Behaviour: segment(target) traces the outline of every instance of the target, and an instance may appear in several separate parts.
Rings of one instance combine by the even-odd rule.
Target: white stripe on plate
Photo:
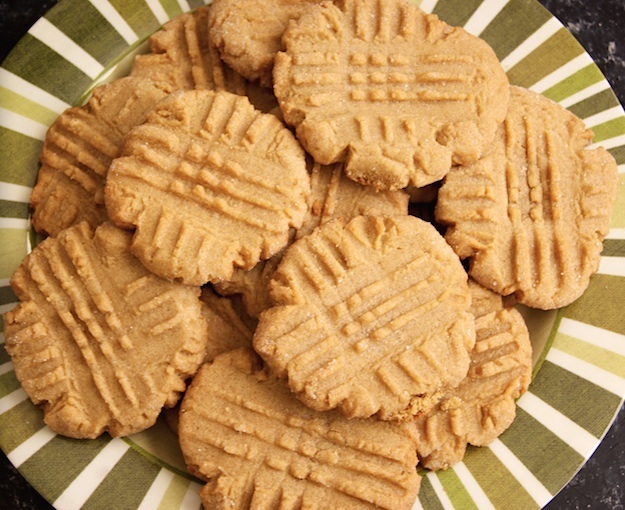
[[[32,187],[25,186],[4,182],[0,182],[0,199],[15,202],[26,203],[30,203],[30,198],[32,191]],[[0,282],[1,285],[1,279]]]
[[[465,24],[464,29],[473,34],[479,36],[492,21],[507,4],[509,0],[484,0]]]
[[[0,217],[0,229],[8,229],[27,230],[31,227],[28,219],[16,218],[12,218]]]
[[[57,499],[52,505],[59,510],[76,510],[80,509],[130,447],[124,442],[116,437],[110,441],[70,484]]]
[[[546,359],[564,369],[577,375],[602,388],[620,397],[625,396],[625,379],[565,352],[559,349],[552,347],[549,351]]]
[[[434,491],[444,509],[453,510],[453,505],[442,485],[436,473],[432,471],[426,475],[431,484]]]
[[[189,5],[186,0],[178,0],[178,2],[177,2],[183,12],[187,12],[191,10],[190,6]]]
[[[158,0],[145,0],[148,6],[160,24],[164,24],[170,19],[166,12]]]
[[[195,482],[191,482],[186,492],[181,505],[181,510],[200,510],[202,507],[201,498],[200,500],[199,492],[201,485]]]
[[[596,346],[625,357],[625,335],[620,334],[568,318],[563,317],[558,328],[558,332],[584,341]]]
[[[1,398],[0,399],[0,415],[3,414],[22,402],[28,399],[26,392],[21,388],[16,389],[16,390]]]
[[[617,166],[617,171],[620,175],[621,174],[625,173],[625,164],[622,164]]]
[[[463,462],[459,462],[453,466],[453,469],[471,496],[472,499],[480,510],[490,510],[495,508],[481,487],[475,479],[472,474]]]
[[[564,107],[567,108],[602,92],[609,90],[610,87],[607,81],[603,80],[589,86],[582,90],[558,102]]]
[[[528,493],[541,508],[549,502],[553,497],[551,493],[502,441],[497,437],[488,447],[493,453],[515,477],[522,486],[526,489]]]
[[[106,0],[89,0],[92,5],[101,13],[126,42],[130,45],[138,40],[138,36],[131,27],[115,8]]]
[[[606,238],[607,239],[621,240],[625,239],[625,228],[614,228],[609,230],[609,232]],[[625,165],[620,165],[619,168],[619,173],[624,173],[621,169],[622,167],[625,168]]]
[[[589,458],[599,443],[599,439],[593,435],[556,409],[532,393],[528,391],[517,401],[517,405],[568,445],[585,459]]]
[[[49,126],[45,125],[4,108],[0,108],[0,126],[13,131],[41,141],[44,140]]]
[[[35,433],[13,450],[7,454],[8,458],[15,467],[18,468],[35,453],[53,439],[56,435],[47,425]]]
[[[424,510],[423,506],[418,498],[417,498],[414,503],[411,509],[412,510]]]
[[[592,144],[587,147],[587,149],[592,149],[601,146],[605,148],[605,149],[609,149],[619,147],[625,145],[625,135],[620,135],[615,137],[597,142]]]
[[[0,68],[0,86],[1,86],[21,96],[59,114],[71,106],[62,100],[3,68]]]
[[[48,46],[57,53],[73,64],[91,78],[94,79],[103,71],[104,67],[94,58],[65,34],[44,17],[41,17],[31,28],[28,33],[35,37]]]
[[[605,123],[613,120],[623,115],[623,108],[619,105],[613,107],[588,117],[584,119],[586,127],[591,128]]]
[[[530,53],[536,49],[562,28],[562,25],[556,18],[552,17],[508,55],[500,62],[506,71],[510,69],[524,58]]]
[[[10,278],[0,278],[0,287],[5,287],[10,285]]]
[[[422,0],[420,7],[424,12],[429,13],[433,12],[434,8],[435,8],[438,1],[439,0]]]
[[[13,363],[10,361],[8,361],[0,365],[0,375],[6,374],[14,369]],[[0,342],[3,343],[5,342]]]
[[[530,89],[538,93],[542,93],[557,84],[584,68],[593,63],[592,59],[585,53],[582,54],[574,58],[559,68],[543,78],[531,86]]]
[[[620,276],[621,277],[625,276],[625,260],[623,257],[601,256],[600,263],[598,271],[601,274],[616,276]]]
[[[137,510],[150,510],[158,508],[171,483],[174,478],[174,474],[166,468],[161,468],[161,469],[143,499]]]

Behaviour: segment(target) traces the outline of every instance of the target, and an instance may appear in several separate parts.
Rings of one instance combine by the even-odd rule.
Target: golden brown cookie
[[[105,222],[94,232],[86,223],[82,222],[39,244],[25,259],[12,278],[11,284],[20,302],[18,306],[5,314],[6,349],[11,356],[17,377],[32,401],[43,408],[45,422],[57,433],[74,438],[94,438],[105,432],[115,436],[123,436],[143,430],[153,425],[163,406],[173,407],[186,387],[186,380],[194,374],[204,359],[207,339],[207,329],[200,306],[199,289],[168,282],[150,273],[129,251],[131,234]]]
[[[299,18],[309,4],[319,3],[321,0],[213,0],[209,16],[209,32],[211,41],[217,48],[221,57],[227,64],[249,80],[254,81],[258,80],[262,86],[271,87],[273,82],[272,76],[273,64],[276,53],[282,49],[281,38],[290,20]]]
[[[142,78],[131,78],[125,77],[97,87],[86,105],[67,109],[55,121],[48,130],[40,157],[42,165],[31,198],[32,214],[32,224],[37,231],[54,236],[67,227],[86,220],[93,228],[107,220],[104,202],[104,183],[111,161],[120,154],[124,135],[132,128],[145,120],[145,113],[172,90],[169,85]]]
[[[209,43],[208,26],[209,6],[203,6],[194,11],[176,16],[149,38],[149,52],[135,56],[130,75],[147,77],[153,80],[170,83],[175,89],[203,89],[224,90],[243,95],[246,90],[246,79],[223,64],[215,47]]]
[[[488,147],[505,115],[509,93],[508,80],[494,52],[484,41],[460,28],[453,28],[432,15],[426,14],[409,0],[345,0],[338,5],[328,1],[310,7],[296,22],[292,22],[283,35],[284,51],[277,54],[274,66],[274,90],[287,123],[295,127],[299,139],[310,154],[322,165],[345,160],[347,174],[353,179],[380,189],[397,189],[412,185],[420,187],[441,179],[453,164],[466,164],[476,161]]]
[[[105,192],[106,207],[111,219],[121,226],[136,229],[131,250],[150,270],[165,278],[197,285],[229,279],[235,267],[250,269],[261,260],[271,257],[287,244],[290,229],[301,226],[307,207],[310,190],[310,179],[306,168],[304,151],[292,134],[275,116],[256,111],[246,98],[225,91],[181,90],[173,93],[151,111],[146,122],[131,131],[125,140],[123,156],[113,161],[108,175]]]
[[[416,418],[419,434],[417,449],[422,466],[433,470],[446,469],[463,459],[468,443],[477,446],[484,446],[492,442],[511,425],[516,415],[516,399],[526,391],[531,380],[532,362],[532,350],[528,330],[520,313],[514,308],[502,309],[481,316],[476,319],[476,343],[471,355],[471,365],[466,378],[457,388],[452,390],[428,413],[424,413]]]
[[[248,96],[253,105],[262,111],[268,112],[277,106],[277,102],[271,91],[247,80],[241,75],[223,62],[216,47],[210,42],[208,21],[212,5],[198,8],[192,12],[176,16],[150,37],[149,42],[150,51],[145,54],[140,54],[135,57],[130,74],[168,83],[175,89],[196,89],[225,90],[236,94]]]
[[[272,307],[262,312],[253,340],[255,348],[280,377],[286,378],[290,387],[305,404],[316,410],[338,409],[349,417],[365,417],[376,415],[382,419],[403,419],[431,408],[446,390],[457,385],[467,375],[469,355],[475,341],[474,318],[469,312],[470,298],[466,274],[458,258],[437,231],[429,224],[411,216],[377,217],[360,216],[346,223],[339,220],[329,221],[289,247],[273,278],[271,290]]]
[[[445,237],[461,258],[470,258],[470,275],[484,286],[503,295],[514,294],[518,301],[530,307],[545,309],[559,308],[578,298],[588,286],[590,276],[597,272],[603,240],[609,229],[612,205],[615,199],[617,180],[617,170],[614,158],[603,148],[587,149],[593,136],[580,119],[556,103],[530,90],[512,86],[509,112],[488,155],[474,165],[454,168],[447,176],[439,192],[436,213],[437,220],[449,227]]]
[[[258,508],[270,510],[288,508],[327,509],[351,509],[380,508],[396,510],[411,508],[417,496],[420,480],[417,473],[413,423],[390,423],[377,420],[348,420],[338,412],[318,413],[308,408],[295,399],[285,384],[263,368],[261,361],[251,349],[240,349],[217,357],[213,363],[204,365],[194,379],[181,404],[179,435],[182,451],[191,473],[208,482],[199,490],[204,507],[216,510]]]
[[[311,233],[316,227],[333,219],[341,218],[347,220],[360,215],[385,216],[406,215],[408,210],[408,195],[402,191],[377,191],[370,187],[358,184],[345,176],[344,167],[342,163],[326,166],[313,163],[311,171],[311,196],[310,205],[302,225],[293,235],[293,241]],[[218,291],[227,295],[238,293],[242,294],[245,307],[249,314],[256,317],[270,305],[269,294],[269,282],[282,257],[283,251],[268,260],[260,263],[250,271],[236,270],[231,279],[216,286]]]

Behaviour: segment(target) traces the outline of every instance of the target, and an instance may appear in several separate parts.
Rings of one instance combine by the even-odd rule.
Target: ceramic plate
[[[534,378],[529,391],[518,402],[518,416],[510,428],[487,448],[470,448],[463,462],[444,472],[425,474],[416,508],[517,508],[525,510],[542,507],[569,481],[595,449],[616,415],[625,394],[625,321],[622,311],[625,293],[625,115],[603,75],[568,31],[535,0],[423,0],[420,7],[481,37],[493,46],[513,84],[529,87],[557,101],[585,120],[595,134],[595,143],[605,146],[619,162],[619,192],[599,271],[584,296],[565,309],[546,313],[526,312],[535,350]],[[66,107],[82,103],[96,84],[127,73],[134,53],[146,50],[145,39],[172,17],[203,4],[193,0],[62,0],[31,28],[0,67],[0,313],[14,307],[16,299],[9,286],[10,275],[37,240],[29,224],[29,196],[37,175],[37,160],[47,128]],[[43,424],[41,412],[31,404],[16,378],[11,361],[4,349],[0,349],[0,446],[24,476],[55,508],[198,509],[200,483],[186,473],[175,437],[161,421],[147,432],[123,439],[72,440],[55,435]]]

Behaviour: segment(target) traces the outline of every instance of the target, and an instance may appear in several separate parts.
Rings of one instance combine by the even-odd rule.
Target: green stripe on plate
[[[618,100],[610,89],[606,89],[568,108],[570,111],[579,117],[583,119],[612,108],[620,104]]]
[[[87,0],[74,0],[70,2],[60,2],[46,14],[45,18],[80,46],[96,60],[105,66],[127,48],[128,44],[118,32],[110,27],[108,20]]]
[[[438,471],[436,475],[443,486],[448,495],[450,500],[455,508],[459,508],[466,510],[478,509],[478,507],[469,493],[467,489],[456,473],[453,469],[448,469],[443,471]]]
[[[210,4],[211,3],[210,1],[204,2],[201,0],[188,0],[188,2],[187,2],[191,8],[192,9],[193,9],[197,8],[206,4]]]
[[[423,476],[418,496],[418,498],[423,508],[429,510],[444,510],[444,507],[437,496],[431,483],[428,476]]]
[[[0,399],[8,395],[21,388],[21,384],[17,378],[14,371],[11,371],[0,375]]]
[[[10,278],[28,252],[29,234],[28,230],[14,229],[0,229],[0,238],[2,242],[0,245],[0,278]]]
[[[74,104],[77,96],[76,90],[85,90],[92,81],[90,77],[60,55],[31,35],[27,32],[3,62],[2,67],[69,104]],[[46,62],[45,66],[41,66],[41,62]]]
[[[160,0],[159,2],[170,19],[182,13],[181,8],[179,4],[176,0]]]
[[[620,147],[616,147],[608,149],[608,151],[615,159],[618,165],[620,165],[625,164],[625,146],[618,146]],[[620,190],[624,189],[621,187],[619,187],[619,191]],[[616,210],[616,206],[614,209]],[[621,211],[624,209],[620,209]]]
[[[132,449],[129,449],[116,464],[81,508],[85,510],[114,509],[119,499],[119,494],[124,494],[124,507],[129,509],[138,507],[159,472],[160,468]]]
[[[518,407],[515,421],[499,438],[504,445],[522,462],[545,487],[548,491],[555,495],[567,482],[583,461],[583,457],[561,439],[547,429],[524,410]]]
[[[517,479],[494,454],[489,448],[483,448],[469,447],[464,462],[467,467],[495,508],[504,508],[508,510],[529,510],[539,508],[536,503]]]
[[[579,359],[589,363],[606,371],[625,379],[625,357],[611,351],[573,337],[561,333],[556,336],[553,343],[553,347],[565,352]]]
[[[607,256],[612,256],[625,257],[625,239],[605,239],[603,242],[603,248],[602,255]]]
[[[501,61],[507,56],[532,34],[551,18],[551,14],[533,0],[511,0],[479,36],[492,46]]]
[[[0,217],[7,218],[19,218],[24,219],[28,218],[29,212],[29,204],[21,202],[17,202],[5,200],[0,200]]]
[[[482,2],[481,0],[465,0],[461,3],[440,1],[434,6],[433,13],[437,15],[447,23],[453,26],[463,26],[469,19]]]
[[[0,365],[1,365],[10,361],[11,361],[11,358],[7,352],[5,348],[3,343],[0,343]],[[0,434],[2,430],[2,429],[1,425],[0,428]]]
[[[0,305],[4,305],[17,302],[17,298],[11,287],[7,286],[8,287],[0,287]]]
[[[29,187],[35,186],[39,155],[43,146],[43,142],[0,126],[0,158],[2,181]]]
[[[25,400],[15,406],[5,413],[0,415],[0,443],[4,452],[9,453],[38,431],[42,429],[45,425],[43,421],[43,415],[40,409],[33,404],[30,400]],[[18,427],[13,425],[17,423],[21,425]]]
[[[594,142],[598,143],[625,134],[625,117],[621,116],[607,122],[591,127],[594,134]]]
[[[572,38],[570,33],[563,27],[541,45],[506,72],[511,83],[525,87],[529,87],[551,73],[555,71],[574,58],[583,53],[583,48]]]
[[[599,387],[580,376],[562,368],[546,360],[543,364],[538,376],[534,381],[531,389],[532,393],[559,411],[595,437],[600,438],[614,417],[614,410],[619,408],[621,399],[612,393]],[[575,398],[571,398],[571,394],[575,394]]]
[[[0,107],[18,114],[45,125],[50,125],[58,117],[58,113],[24,97],[8,89],[0,86]]]
[[[68,438],[61,436],[56,436],[37,451],[20,466],[20,471],[48,501],[55,501],[63,492],[106,445],[111,439],[105,436],[88,441]]]
[[[170,510],[174,508],[180,508],[187,493],[191,481],[179,476],[174,476],[165,493],[157,510]]]
[[[611,331],[625,333],[625,328],[623,322],[623,305],[625,301],[625,278],[611,275],[596,274],[591,279],[591,283],[584,294],[576,301],[564,310],[564,316],[582,322]],[[611,295],[611,299],[604,298]]]
[[[599,68],[594,64],[590,64],[548,89],[542,92],[543,95],[555,101],[561,101],[582,90],[603,80],[604,78]]]
[[[160,24],[144,0],[110,0],[111,5],[116,9],[137,35],[140,38],[145,38],[161,27]]]

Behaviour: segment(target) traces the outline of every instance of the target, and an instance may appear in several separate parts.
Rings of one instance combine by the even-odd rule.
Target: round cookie
[[[273,82],[272,76],[273,64],[276,53],[282,49],[281,38],[290,20],[299,18],[309,4],[317,3],[321,0],[214,0],[211,6],[209,17],[209,35],[211,41],[219,51],[220,56],[227,64],[246,78],[253,81],[258,80],[261,86],[271,87]]]
[[[322,411],[336,408],[349,417],[366,417],[374,415],[382,419],[404,419],[430,409],[448,389],[457,386],[466,375],[475,338],[473,315],[469,314],[470,298],[466,274],[458,258],[437,231],[430,224],[411,216],[377,217],[360,216],[346,223],[340,220],[327,222],[289,247],[271,282],[272,307],[262,313],[253,339],[254,347],[279,376],[287,379],[289,385],[299,399],[311,408]]]
[[[120,155],[124,136],[133,127],[144,121],[146,113],[173,89],[168,84],[155,82],[150,79],[135,77],[125,77],[95,88],[89,101],[83,106],[68,108],[58,117],[48,130],[40,157],[41,167],[31,196],[32,218],[33,227],[40,233],[55,236],[65,228],[85,220],[94,228],[108,219],[104,203],[104,182],[112,159]]]
[[[38,244],[24,260],[12,277],[11,284],[20,302],[16,308],[4,315],[6,348],[12,359],[17,377],[32,401],[42,407],[46,424],[56,433],[75,438],[94,438],[106,432],[114,436],[123,436],[138,432],[153,425],[164,406],[173,408],[186,388],[186,380],[194,374],[204,360],[207,340],[207,329],[199,297],[201,289],[168,282],[150,273],[129,251],[131,234],[105,222],[94,231],[83,221]]]
[[[409,0],[346,0],[337,4],[327,1],[311,7],[296,21],[290,24],[283,36],[284,51],[276,55],[274,66],[274,90],[286,122],[295,127],[298,138],[317,162],[324,164],[346,161],[346,174],[353,179],[380,189],[397,189],[412,185],[421,187],[441,179],[454,164],[467,164],[475,161],[485,152],[506,112],[509,93],[508,80],[494,52],[487,43],[462,29],[449,26],[434,15],[426,14]]]
[[[502,295],[514,295],[519,302],[533,308],[550,309],[562,307],[577,299],[588,286],[590,277],[598,268],[603,239],[609,231],[612,205],[615,199],[617,183],[617,167],[614,158],[602,147],[589,149],[593,134],[585,128],[583,121],[558,104],[539,94],[519,87],[512,87],[509,111],[488,154],[474,165],[456,167],[449,172],[439,192],[436,213],[437,220],[448,227],[444,236],[460,257],[470,259],[469,274],[482,285]]]
[[[471,355],[471,364],[466,379],[457,387],[444,396],[434,409],[417,417],[415,421],[418,431],[417,449],[421,465],[432,470],[445,469],[462,460],[468,444],[483,446],[490,444],[511,425],[516,415],[516,399],[526,392],[531,381],[532,365],[532,348],[528,331],[521,313],[513,308],[502,308],[476,318],[476,342]]]
[[[204,365],[192,382],[182,402],[178,429],[181,448],[190,472],[207,482],[199,491],[204,508],[215,510],[252,508],[275,509],[295,508],[318,509],[368,509],[409,510],[415,502],[420,483],[416,468],[417,460],[415,449],[413,423],[398,424],[374,420],[349,420],[337,412],[318,413],[301,404],[292,394],[286,384],[269,372],[252,349],[240,349],[217,357],[213,363]]]
[[[196,285],[230,279],[235,267],[250,269],[261,260],[269,258],[287,245],[290,229],[300,227],[306,212],[310,189],[310,179],[306,168],[304,151],[292,134],[275,116],[256,111],[246,98],[224,91],[182,90],[174,92],[151,111],[146,122],[132,130],[126,138],[123,156],[114,160],[110,168],[105,190],[106,207],[111,219],[124,228],[136,228],[131,250],[150,270],[165,278]]]

